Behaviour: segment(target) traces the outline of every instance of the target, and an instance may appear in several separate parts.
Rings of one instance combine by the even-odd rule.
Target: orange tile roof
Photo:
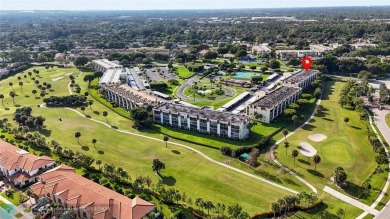
[[[10,180],[19,182],[23,182],[31,178],[32,177],[28,174],[24,172],[19,172],[15,174],[14,173],[11,177],[10,175]]]
[[[18,168],[22,169],[26,171],[31,171],[36,170],[49,164],[54,162],[54,160],[46,156],[39,157],[28,152],[20,149],[11,144],[4,141],[0,140],[0,165],[9,171]]]
[[[94,219],[110,219],[114,217],[118,219],[123,218],[140,219],[153,209],[154,205],[139,198],[130,199],[105,187],[83,177],[75,173],[74,169],[65,165],[61,165],[38,176],[38,183],[31,186],[31,188],[35,195],[40,196],[46,195],[47,193],[56,194],[60,197],[67,203],[67,207],[73,206],[83,208],[92,215]]]

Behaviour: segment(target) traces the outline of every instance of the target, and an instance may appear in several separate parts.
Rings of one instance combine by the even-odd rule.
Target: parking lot
[[[150,81],[161,82],[168,80],[175,79],[177,79],[177,77],[174,73],[170,73],[168,69],[165,67],[156,67],[152,68],[144,68],[144,72],[147,77],[149,77],[149,79]]]

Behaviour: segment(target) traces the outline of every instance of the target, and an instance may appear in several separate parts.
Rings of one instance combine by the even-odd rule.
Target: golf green
[[[353,157],[356,156],[352,154],[351,148],[352,146],[348,143],[344,141],[340,140],[333,140],[327,142],[320,146],[321,150],[321,153],[324,159],[328,160],[327,161],[336,165],[349,165],[354,160]]]

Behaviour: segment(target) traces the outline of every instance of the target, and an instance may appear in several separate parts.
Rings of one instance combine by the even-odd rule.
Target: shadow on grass
[[[89,147],[87,146],[82,146],[82,150],[87,151],[89,151]]]
[[[288,184],[298,186],[298,184],[292,180],[290,179],[285,179],[285,182]]]
[[[323,179],[324,175],[316,170],[311,169],[307,169],[308,172],[313,175],[318,177],[322,177]]]
[[[43,130],[39,130],[39,134],[40,133],[45,136],[48,137],[50,137],[52,132],[51,130],[45,129],[41,129]]]
[[[180,152],[176,150],[172,150],[172,153],[177,154],[182,154]]]
[[[98,154],[103,155],[104,153],[104,151],[100,150],[99,149]]]
[[[27,98],[31,97],[29,95],[25,95],[26,99]]]
[[[163,183],[164,184],[168,186],[174,186],[176,183],[176,179],[172,176],[166,176],[160,175],[161,179],[161,180]]]
[[[17,107],[21,107],[21,105],[20,104],[16,104],[13,106]]]
[[[116,126],[111,126],[112,129],[118,129],[118,127]]]
[[[91,116],[89,115],[85,115],[86,118],[91,118]]]
[[[326,118],[322,118],[323,120],[330,121],[335,121],[332,119]]]
[[[309,165],[310,167],[311,163],[307,161],[302,159],[298,159],[299,162],[303,164],[308,165]]]
[[[94,114],[99,115],[100,115],[100,112],[98,111],[93,111]]]
[[[7,110],[7,111],[11,109],[7,107],[3,109],[6,110]]]
[[[349,126],[352,128],[359,130],[361,130],[361,128],[359,127],[353,126]]]
[[[345,186],[342,187],[343,190],[350,195],[357,198],[358,196],[359,198],[360,192],[360,186],[355,184],[348,181],[347,181]]]
[[[317,127],[311,124],[307,124],[303,127],[302,128],[303,130],[312,131],[314,131],[312,130],[316,128]],[[309,122],[314,122],[315,120],[314,119]]]

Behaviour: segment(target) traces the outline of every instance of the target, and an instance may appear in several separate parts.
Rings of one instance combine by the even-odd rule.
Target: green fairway
[[[186,67],[177,65],[173,67],[173,72],[176,72],[178,75],[180,79],[185,79],[191,77],[194,73],[189,71]]]
[[[316,187],[320,191],[327,185],[332,187],[348,195],[356,197],[360,194],[359,187],[376,169],[375,154],[369,141],[368,140],[366,127],[359,118],[359,113],[341,108],[338,103],[339,94],[343,86],[343,82],[326,82],[322,103],[323,109],[321,113],[316,115],[312,121],[287,140],[290,144],[287,155],[285,153],[285,149],[281,143],[277,150],[277,156],[280,161]],[[293,159],[290,152],[294,149],[299,150],[298,146],[301,141],[310,143],[322,158],[315,171],[311,158],[303,156],[300,152],[295,166],[293,163]],[[348,186],[345,190],[339,189],[333,184],[330,179],[334,175],[333,171],[336,166],[341,166],[346,170]],[[379,194],[372,189],[369,197],[364,199],[360,199],[360,201],[370,205]],[[385,182],[383,178],[378,176],[378,180],[371,180],[372,187],[381,190]],[[310,141],[308,136],[312,134],[323,134],[328,137],[320,142]],[[347,116],[350,120],[347,125],[343,120]]]
[[[118,132],[101,124],[85,119],[71,110],[60,108],[42,108],[37,105],[42,103],[42,98],[36,99],[30,95],[24,96],[20,94],[14,101],[22,106],[30,106],[33,110],[33,115],[41,115],[46,118],[45,124],[48,131],[43,131],[47,141],[56,140],[65,148],[81,152],[96,159],[100,159],[105,163],[110,163],[122,167],[134,178],[140,175],[150,175],[156,184],[161,179],[167,186],[172,186],[190,196],[193,200],[197,197],[230,205],[239,202],[245,211],[252,214],[269,210],[270,203],[288,194],[288,192],[220,166],[208,161],[194,152],[168,144],[168,148],[164,147],[164,143],[157,141]],[[55,95],[69,95],[68,90],[69,78],[66,74],[72,71],[76,82],[81,86],[81,93],[87,92],[87,83],[82,80],[83,76],[79,76],[79,70],[73,68],[65,69],[55,69],[47,71],[42,68],[38,68],[40,72],[40,83],[46,81],[52,84],[53,91],[48,91],[46,96]],[[85,114],[97,120],[109,123],[114,127],[162,139],[162,135],[153,131],[138,131],[131,128],[132,121],[118,115],[96,100],[93,105],[85,109]],[[12,99],[6,94],[13,90],[7,83],[12,82],[17,93],[17,76],[5,81],[1,81],[0,84],[6,97],[3,102],[8,109],[0,108],[0,114],[2,118],[7,117],[11,122],[15,107],[12,103]],[[285,186],[291,187],[299,191],[308,190],[289,174],[281,174],[280,177],[269,179]],[[158,158],[166,164],[166,168],[162,173],[163,177],[159,177],[152,172],[151,163],[154,158]],[[215,159],[222,161],[226,158],[220,154],[219,150],[211,149],[193,144],[185,143],[206,153]],[[37,88],[35,84],[26,82],[22,88],[26,94]],[[252,172],[246,165],[234,160],[231,165]],[[74,136],[76,130],[81,132],[80,146]],[[94,137],[98,141],[95,149],[91,141]],[[102,115],[102,111],[109,111],[107,118]],[[51,78],[64,77],[56,81],[52,81]],[[268,170],[277,172],[277,168]],[[271,176],[272,172],[266,178]],[[62,118],[61,122],[58,117]]]

